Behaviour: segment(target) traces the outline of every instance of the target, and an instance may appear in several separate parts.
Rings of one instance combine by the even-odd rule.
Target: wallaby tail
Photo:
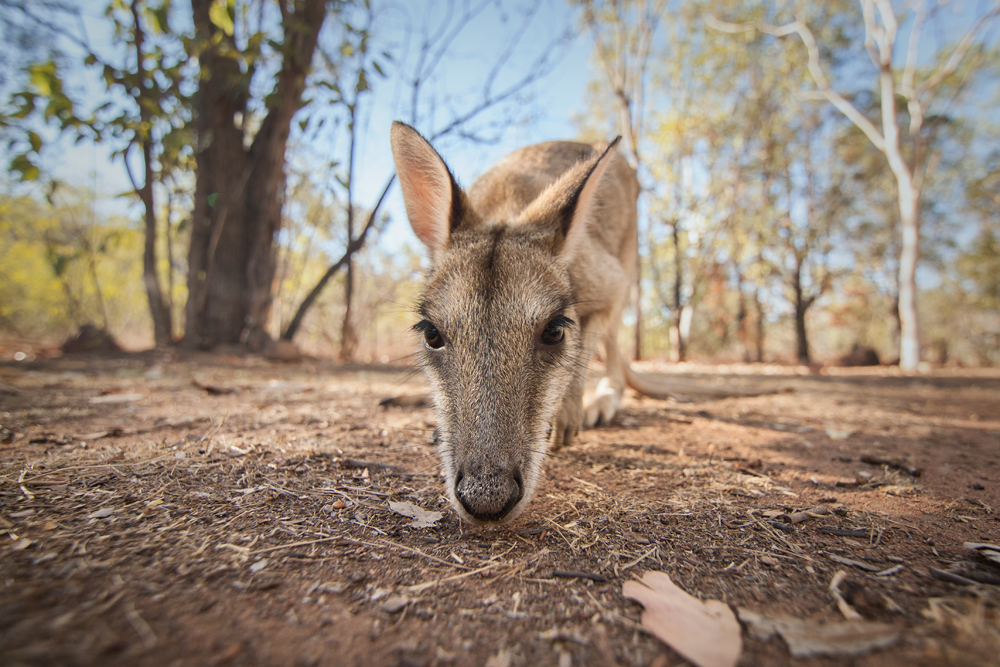
[[[660,400],[672,399],[679,402],[692,402],[698,400],[707,400],[738,397],[750,397],[774,393],[774,390],[755,391],[729,388],[727,389],[708,386],[676,378],[662,379],[655,378],[635,372],[625,360],[624,367],[627,386],[643,395]]]

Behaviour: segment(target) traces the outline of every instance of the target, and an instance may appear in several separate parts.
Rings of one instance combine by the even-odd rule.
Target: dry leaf
[[[718,600],[702,601],[688,594],[675,585],[665,573],[652,571],[645,574],[641,581],[627,581],[623,587],[623,596],[640,602],[645,608],[641,620],[644,628],[663,641],[685,658],[699,667],[732,667],[736,665],[742,649],[740,626],[729,606]]]
[[[412,503],[403,501],[402,502],[388,501],[389,507],[398,514],[415,520],[408,526],[418,528],[430,527],[444,516],[445,513],[426,510]]]
[[[766,640],[778,633],[785,641],[792,656],[796,659],[821,655],[840,656],[856,656],[894,644],[899,640],[902,626],[859,620],[822,624],[797,618],[764,616],[740,607],[739,612],[740,620],[747,625],[749,633],[756,638]]]

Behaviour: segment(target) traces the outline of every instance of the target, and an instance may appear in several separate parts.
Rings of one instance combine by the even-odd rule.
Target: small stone
[[[338,510],[346,508],[346,506],[345,502],[341,500],[337,500],[331,504],[332,508]]]
[[[975,483],[970,487],[974,490],[980,491],[985,490],[986,487],[982,484],[979,483]]]
[[[409,604],[410,599],[401,595],[392,595],[382,603],[381,608],[384,611],[391,614],[399,612]]]

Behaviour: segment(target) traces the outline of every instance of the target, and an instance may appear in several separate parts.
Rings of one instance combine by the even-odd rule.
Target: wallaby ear
[[[572,168],[538,196],[520,216],[522,220],[548,220],[556,229],[556,253],[565,257],[572,257],[587,234],[587,230],[597,204],[595,195],[621,137],[615,138],[601,154],[581,162]]]
[[[463,199],[462,193],[444,161],[427,141],[412,127],[396,120],[392,125],[390,136],[392,151],[408,218],[414,233],[429,248],[432,259],[446,246],[450,234],[461,222]]]

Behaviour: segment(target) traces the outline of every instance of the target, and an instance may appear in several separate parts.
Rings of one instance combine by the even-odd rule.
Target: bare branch
[[[918,96],[926,94],[933,96],[938,86],[949,76],[956,71],[970,49],[979,33],[1000,14],[1000,0],[998,0],[988,12],[981,17],[960,41],[948,59],[937,72],[921,84],[917,92]]]
[[[798,34],[807,51],[809,71],[818,89],[818,96],[828,101],[860,129],[878,150],[885,152],[885,139],[877,127],[848,100],[831,87],[820,63],[819,50],[812,31],[800,20],[779,26],[764,24],[739,24],[722,21],[708,14],[705,19],[707,26],[724,32],[735,33],[757,31],[777,37],[783,37],[793,34]]]
[[[923,121],[923,108],[914,87],[915,74],[919,52],[919,43],[921,34],[927,15],[927,11],[921,11],[915,14],[913,25],[911,26],[908,44],[906,63],[901,81],[900,92],[907,100],[910,119],[910,134],[914,136],[918,133]]]
[[[324,275],[300,304],[293,318],[281,336],[282,340],[292,340],[300,327],[305,316],[328,282],[351,258],[358,251],[364,246],[367,236],[374,225],[379,211],[396,178],[394,173],[387,182],[375,206],[370,212],[365,226],[357,238],[350,240],[341,258],[329,267]]]

